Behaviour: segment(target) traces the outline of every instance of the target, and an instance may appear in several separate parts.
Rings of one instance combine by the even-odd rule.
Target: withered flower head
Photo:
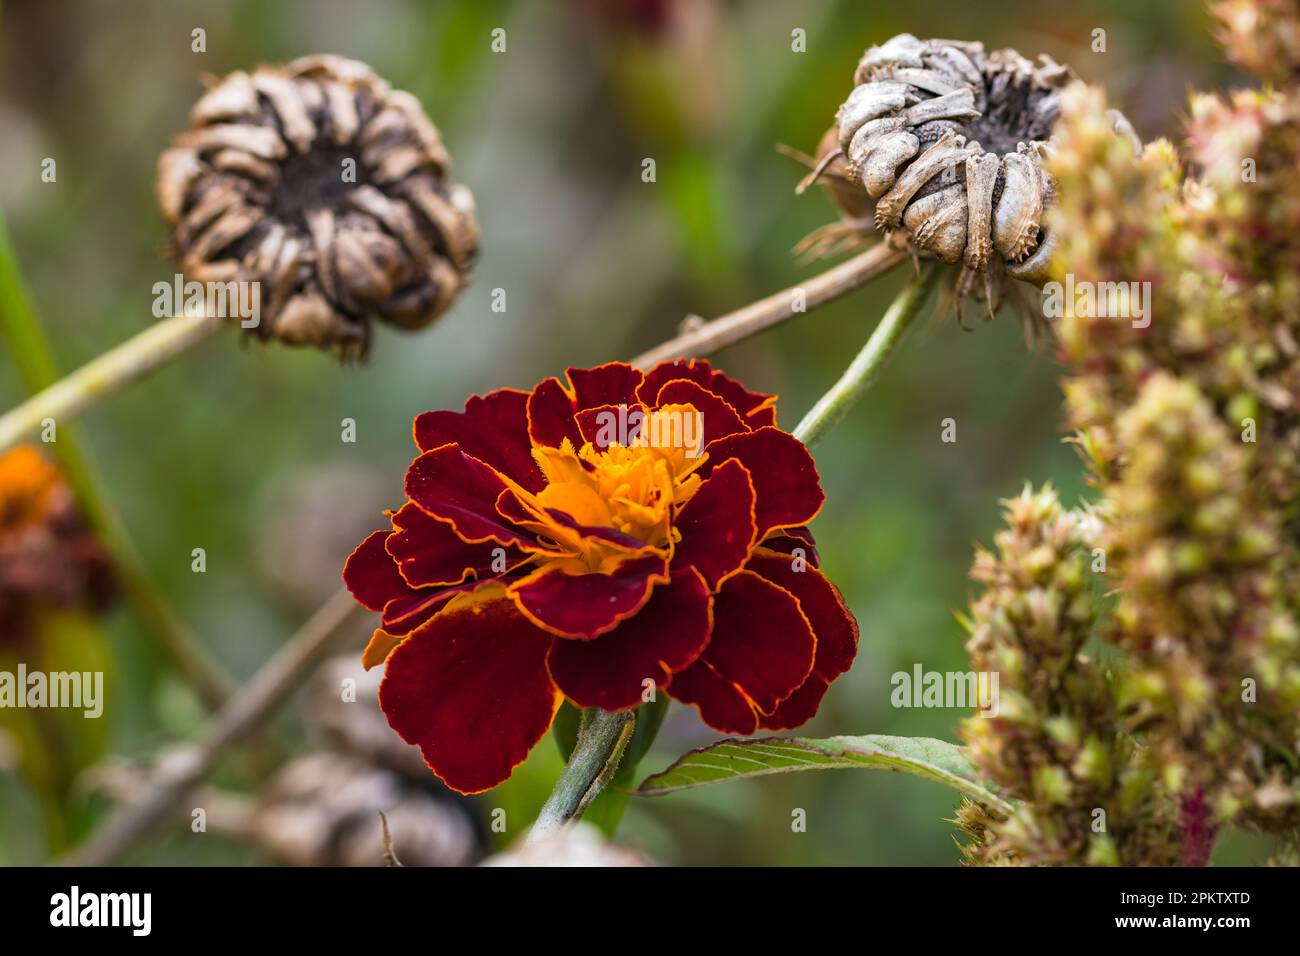
[[[334,348],[344,357],[364,356],[368,348],[371,316],[408,330],[423,327],[445,311],[468,279],[477,249],[478,230],[469,189],[449,181],[450,159],[436,130],[413,95],[392,89],[363,63],[327,54],[300,58],[282,67],[233,72],[213,85],[192,109],[190,125],[160,157],[156,193],[181,270],[190,281],[260,283],[260,319],[254,334],[292,344]]]
[[[73,497],[56,468],[31,446],[19,446],[0,456],[0,645],[16,643],[27,636],[34,612],[44,608],[87,607],[98,610],[107,605],[113,592],[107,559],[94,536],[87,531],[77,511]]]
[[[1011,49],[986,54],[982,44],[951,40],[922,40],[906,33],[867,50],[856,68],[853,91],[839,109],[819,165],[836,169],[864,192],[871,211],[868,221],[861,203],[836,202],[848,214],[885,233],[899,231],[918,249],[961,267],[961,293],[972,291],[976,277],[982,278],[987,293],[1002,275],[1040,284],[1046,281],[1055,243],[1042,222],[1057,187],[1043,165],[1059,109],[1060,91],[1075,77],[1072,71],[1043,54],[1035,64]],[[1115,113],[1115,128],[1131,135],[1127,121]]]

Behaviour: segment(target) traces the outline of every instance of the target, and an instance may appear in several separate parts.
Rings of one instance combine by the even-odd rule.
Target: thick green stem
[[[177,316],[157,322],[116,348],[98,357],[64,378],[44,387],[28,400],[0,417],[0,451],[41,430],[47,421],[54,422],[59,429],[66,428],[65,423],[86,407],[103,397],[146,375],[199,342],[211,337],[224,323],[220,318]]]
[[[842,419],[867,391],[918,315],[939,274],[937,265],[925,263],[919,275],[909,281],[894,300],[865,345],[836,384],[820,398],[792,433],[810,447],[819,442],[831,428]]]
[[[47,446],[58,459],[81,508],[111,554],[121,587],[150,631],[208,705],[217,707],[229,694],[230,682],[198,641],[176,619],[152,583],[116,513],[102,492],[76,429],[58,418],[86,402],[41,404],[42,395],[83,395],[82,391],[64,387],[104,360],[97,360],[62,383],[55,384],[57,374],[50,350],[21,278],[4,221],[0,215],[0,328],[28,390],[40,394],[0,419],[0,452],[29,431],[40,428],[45,416],[56,419],[56,439]],[[194,319],[173,320],[195,323]]]
[[[576,819],[614,776],[635,726],[635,711],[607,712],[597,707],[584,711],[575,747],[550,796],[542,808],[528,838],[533,841],[555,833],[571,820]]]

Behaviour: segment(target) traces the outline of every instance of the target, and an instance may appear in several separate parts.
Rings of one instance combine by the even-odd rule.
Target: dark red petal
[[[528,393],[513,389],[501,389],[481,397],[472,395],[466,402],[463,412],[431,411],[419,415],[414,421],[414,438],[421,451],[429,451],[449,443],[457,443],[464,452],[485,462],[530,490],[537,491],[546,484],[532,457],[527,415]]]
[[[711,602],[708,589],[698,573],[690,569],[674,571],[670,583],[656,587],[649,601],[640,611],[595,641],[555,640],[547,660],[551,675],[564,694],[580,707],[600,707],[608,711],[640,705],[646,679],[654,682],[656,693],[669,686],[671,675],[693,663],[708,642],[711,628]]]
[[[583,525],[579,523],[568,513],[555,508],[546,508],[546,513],[555,521],[587,538],[596,538],[628,551],[642,551],[648,546],[642,541],[634,536],[613,528]]]
[[[647,550],[649,546],[634,536],[609,527],[589,526],[580,524],[568,513],[555,508],[545,508],[544,512],[551,520],[577,533],[585,538],[596,538],[629,553]],[[530,522],[539,523],[539,516],[527,508],[515,493],[508,489],[501,494],[496,503],[497,511],[510,522],[524,528],[533,528]],[[539,536],[546,537],[549,531],[538,529]],[[544,549],[540,541],[538,547]]]
[[[724,583],[715,596],[715,625],[713,637],[704,656],[719,673],[736,683],[764,714],[772,712],[779,702],[799,686],[812,670],[815,651],[815,638],[810,625],[790,592],[749,571],[743,571]]]
[[[405,594],[390,601],[384,610],[381,620],[383,630],[393,636],[403,636],[410,633],[433,617],[455,596],[469,592],[488,583],[471,580],[451,587],[411,589]]]
[[[378,698],[390,724],[405,741],[419,746],[427,764],[450,788],[465,793],[481,792],[503,782],[547,731],[562,699],[544,664],[553,638],[521,616],[511,601],[503,599],[448,610],[402,642],[389,656]]]
[[[532,539],[505,521],[496,509],[497,499],[507,487],[501,478],[490,466],[462,452],[458,445],[451,444],[426,452],[415,459],[407,472],[405,486],[407,497],[431,516],[451,522],[462,537],[472,541],[484,541],[490,538],[502,544],[534,544]]]
[[[575,419],[584,440],[590,442],[599,450],[605,450],[613,444],[630,445],[631,431],[644,432],[647,409],[639,403],[627,405],[604,405],[583,409],[575,414]],[[610,421],[616,426],[613,434],[608,433]]]
[[[813,534],[807,527],[783,529],[769,533],[761,543],[763,547],[786,554],[795,555],[797,549],[810,565],[820,567],[820,561]]]
[[[581,447],[582,438],[574,418],[574,407],[572,398],[557,378],[551,377],[538,384],[529,396],[527,407],[529,433],[532,443],[544,446],[559,447],[564,438],[569,438],[576,448]]]
[[[778,422],[776,411],[776,396],[770,396],[770,401],[746,411],[742,411],[742,417],[753,430],[763,427],[776,427]],[[724,397],[728,397],[724,391]]]
[[[791,435],[773,427],[765,427],[752,432],[733,435],[718,440],[705,448],[710,460],[706,467],[716,468],[729,458],[737,458],[749,470],[757,495],[756,518],[760,540],[772,529],[803,525],[816,516],[824,500],[816,466],[806,447]]]
[[[701,658],[689,667],[674,676],[669,686],[670,696],[685,703],[695,705],[705,723],[721,733],[745,735],[754,734],[758,727],[758,715],[752,703],[736,685],[719,674],[716,669]]]
[[[735,380],[712,368],[708,360],[694,359],[661,363],[647,372],[638,396],[644,402],[651,403],[663,385],[674,379],[688,379],[719,395],[737,411],[750,428],[776,425],[775,404],[777,396],[752,392]]]
[[[514,491],[508,488],[499,495],[495,505],[497,512],[511,524],[520,524],[531,521],[538,521],[537,516],[525,506]]]
[[[458,585],[468,577],[483,578],[501,573],[525,559],[525,554],[514,547],[501,545],[493,541],[473,543],[464,540],[450,523],[432,517],[414,503],[408,502],[391,517],[396,530],[388,538],[385,545],[407,583],[415,587]]]
[[[668,690],[673,697],[697,706],[705,722],[721,732],[752,734],[761,714],[769,714],[807,678],[813,666],[815,643],[812,629],[792,593],[745,569],[725,582],[714,598],[714,626],[711,640],[697,662],[673,678]]]
[[[656,407],[671,404],[688,404],[693,406],[699,414],[703,428],[703,444],[706,445],[725,436],[749,431],[749,427],[741,419],[734,408],[716,394],[689,380],[679,379],[668,382],[658,393]]]
[[[575,420],[584,441],[590,442],[600,450],[604,450],[613,444],[629,444],[625,442],[619,442],[617,435],[608,440],[603,432],[607,428],[605,415],[616,415],[615,422],[620,413],[620,405],[604,405],[581,409],[575,413]],[[623,415],[629,415],[630,411],[623,411]],[[621,408],[627,409],[628,405]]]
[[[830,685],[829,681],[814,672],[791,695],[781,702],[776,711],[770,715],[759,715],[759,727],[768,730],[785,730],[799,727],[815,716]]]
[[[624,559],[611,573],[568,574],[556,564],[545,567],[511,587],[511,593],[521,610],[530,620],[551,632],[566,638],[591,639],[603,634],[640,610],[647,601],[654,586],[668,581],[666,559],[656,553]]]
[[[413,588],[402,578],[395,560],[385,549],[385,540],[392,536],[392,532],[375,532],[370,535],[347,561],[344,572],[344,580],[352,593],[366,608],[382,611],[381,624],[384,631],[398,637],[408,634],[427,621],[458,594],[471,591],[483,583],[471,580],[452,587]]]
[[[775,730],[797,727],[813,717],[828,686],[837,677],[849,669],[856,655],[858,643],[858,625],[838,590],[821,572],[804,563],[796,564],[789,556],[760,549],[748,560],[747,568],[795,595],[816,636],[816,650],[812,674],[798,690],[779,705],[775,712],[761,719],[762,727]]]
[[[410,588],[402,577],[394,560],[385,549],[385,542],[391,531],[377,531],[370,534],[353,552],[346,561],[343,573],[343,579],[346,586],[359,603],[371,611],[382,611],[388,602],[409,592]]]
[[[606,405],[631,405],[637,402],[637,391],[643,380],[643,373],[635,367],[623,362],[612,362],[589,369],[569,368],[566,372],[576,404],[576,411]]]
[[[731,459],[714,469],[674,519],[674,526],[682,533],[673,557],[673,567],[694,567],[702,573],[711,590],[716,590],[722,580],[743,566],[754,544],[756,529],[754,513],[755,492],[748,470],[736,459]]]

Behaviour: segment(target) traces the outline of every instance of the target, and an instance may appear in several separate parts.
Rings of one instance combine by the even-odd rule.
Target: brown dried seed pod
[[[248,831],[259,845],[280,861],[293,866],[384,866],[385,850],[379,813],[383,812],[398,860],[405,866],[464,866],[473,863],[481,851],[473,822],[460,804],[419,786],[360,757],[319,750],[293,759],[276,773],[258,796]]]
[[[281,67],[234,72],[215,83],[191,110],[191,124],[160,157],[156,187],[158,204],[171,230],[171,248],[187,280],[257,283],[260,290],[259,338],[336,349],[343,358],[364,357],[369,347],[371,317],[408,329],[424,327],[445,311],[469,279],[480,238],[470,190],[449,180],[450,160],[435,128],[411,94],[393,90],[363,63],[329,55],[303,57]]]
[[[855,69],[855,87],[837,113],[829,149],[824,145],[819,168],[829,167],[832,154],[875,203],[873,220],[876,230],[900,230],[916,248],[963,267],[958,288],[964,295],[981,276],[987,289],[1003,274],[1040,284],[1048,279],[1053,241],[1043,230],[1043,216],[1055,187],[1042,161],[1059,109],[1060,90],[1074,78],[1072,71],[1042,55],[1036,64],[1010,49],[987,54],[981,44],[949,40],[923,40],[904,33],[866,51]],[[1132,128],[1120,114],[1112,117],[1118,135],[1133,136]],[[841,208],[848,209],[839,198],[843,187],[832,192]]]

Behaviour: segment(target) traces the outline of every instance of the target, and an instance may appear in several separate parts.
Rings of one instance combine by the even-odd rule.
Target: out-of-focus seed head
[[[1006,818],[965,810],[957,820],[973,841],[963,848],[968,861],[982,865],[1108,865],[1173,862],[1178,850],[1167,837],[1170,805],[1153,787],[1149,763],[1123,729],[1117,690],[1108,673],[1081,652],[1086,642],[1099,633],[1104,611],[1102,589],[1088,569],[1101,523],[1094,512],[1064,509],[1051,486],[1036,492],[1027,487],[1018,497],[1005,502],[1006,527],[995,536],[995,550],[978,550],[971,577],[984,588],[969,610],[971,636],[966,644],[974,670],[999,674],[999,704],[996,715],[978,714],[962,722],[961,733],[979,777],[995,784],[1014,809]]]
[[[278,860],[294,866],[385,866],[384,831],[377,811],[383,810],[394,854],[403,866],[463,866],[473,863],[480,852],[475,827],[465,808],[443,795],[438,795],[360,757],[320,750],[295,758],[280,769],[260,792],[248,830],[258,845]]]
[[[535,841],[523,841],[489,858],[482,865],[492,867],[643,867],[655,865],[643,852],[607,841],[593,825],[581,822]]]
[[[1216,5],[1231,56],[1279,85],[1192,98],[1184,161],[1167,142],[1153,143],[1137,154],[1109,136],[1103,94],[1080,87],[1065,91],[1049,169],[1062,187],[1048,226],[1060,236],[1059,263],[1079,284],[1148,283],[1146,322],[1067,307],[1058,327],[1063,357],[1072,370],[1064,386],[1070,421],[1100,494],[1104,528],[1100,539],[1117,603],[1105,638],[1126,654],[1119,683],[1124,719],[1140,729],[1158,781],[1196,825],[1182,827],[1185,860],[1205,855],[1201,829],[1237,822],[1282,833],[1300,822],[1300,778],[1294,763],[1300,736],[1300,650],[1291,636],[1300,632],[1300,536],[1296,535],[1300,482],[1300,185],[1294,171],[1300,147],[1300,90],[1293,75],[1300,8],[1294,1],[1232,0]]]
[[[1300,4],[1295,0],[1218,0],[1211,9],[1221,25],[1218,35],[1232,61],[1262,79],[1280,83],[1300,81]]]
[[[392,89],[363,63],[330,55],[304,56],[282,67],[233,72],[215,83],[191,110],[190,125],[160,157],[156,193],[175,255],[187,280],[205,283],[258,283],[261,321],[251,330],[260,338],[333,349],[346,359],[366,355],[372,317],[408,330],[426,326],[447,309],[469,279],[479,240],[471,193],[450,180],[450,158],[436,130],[413,95]]]

